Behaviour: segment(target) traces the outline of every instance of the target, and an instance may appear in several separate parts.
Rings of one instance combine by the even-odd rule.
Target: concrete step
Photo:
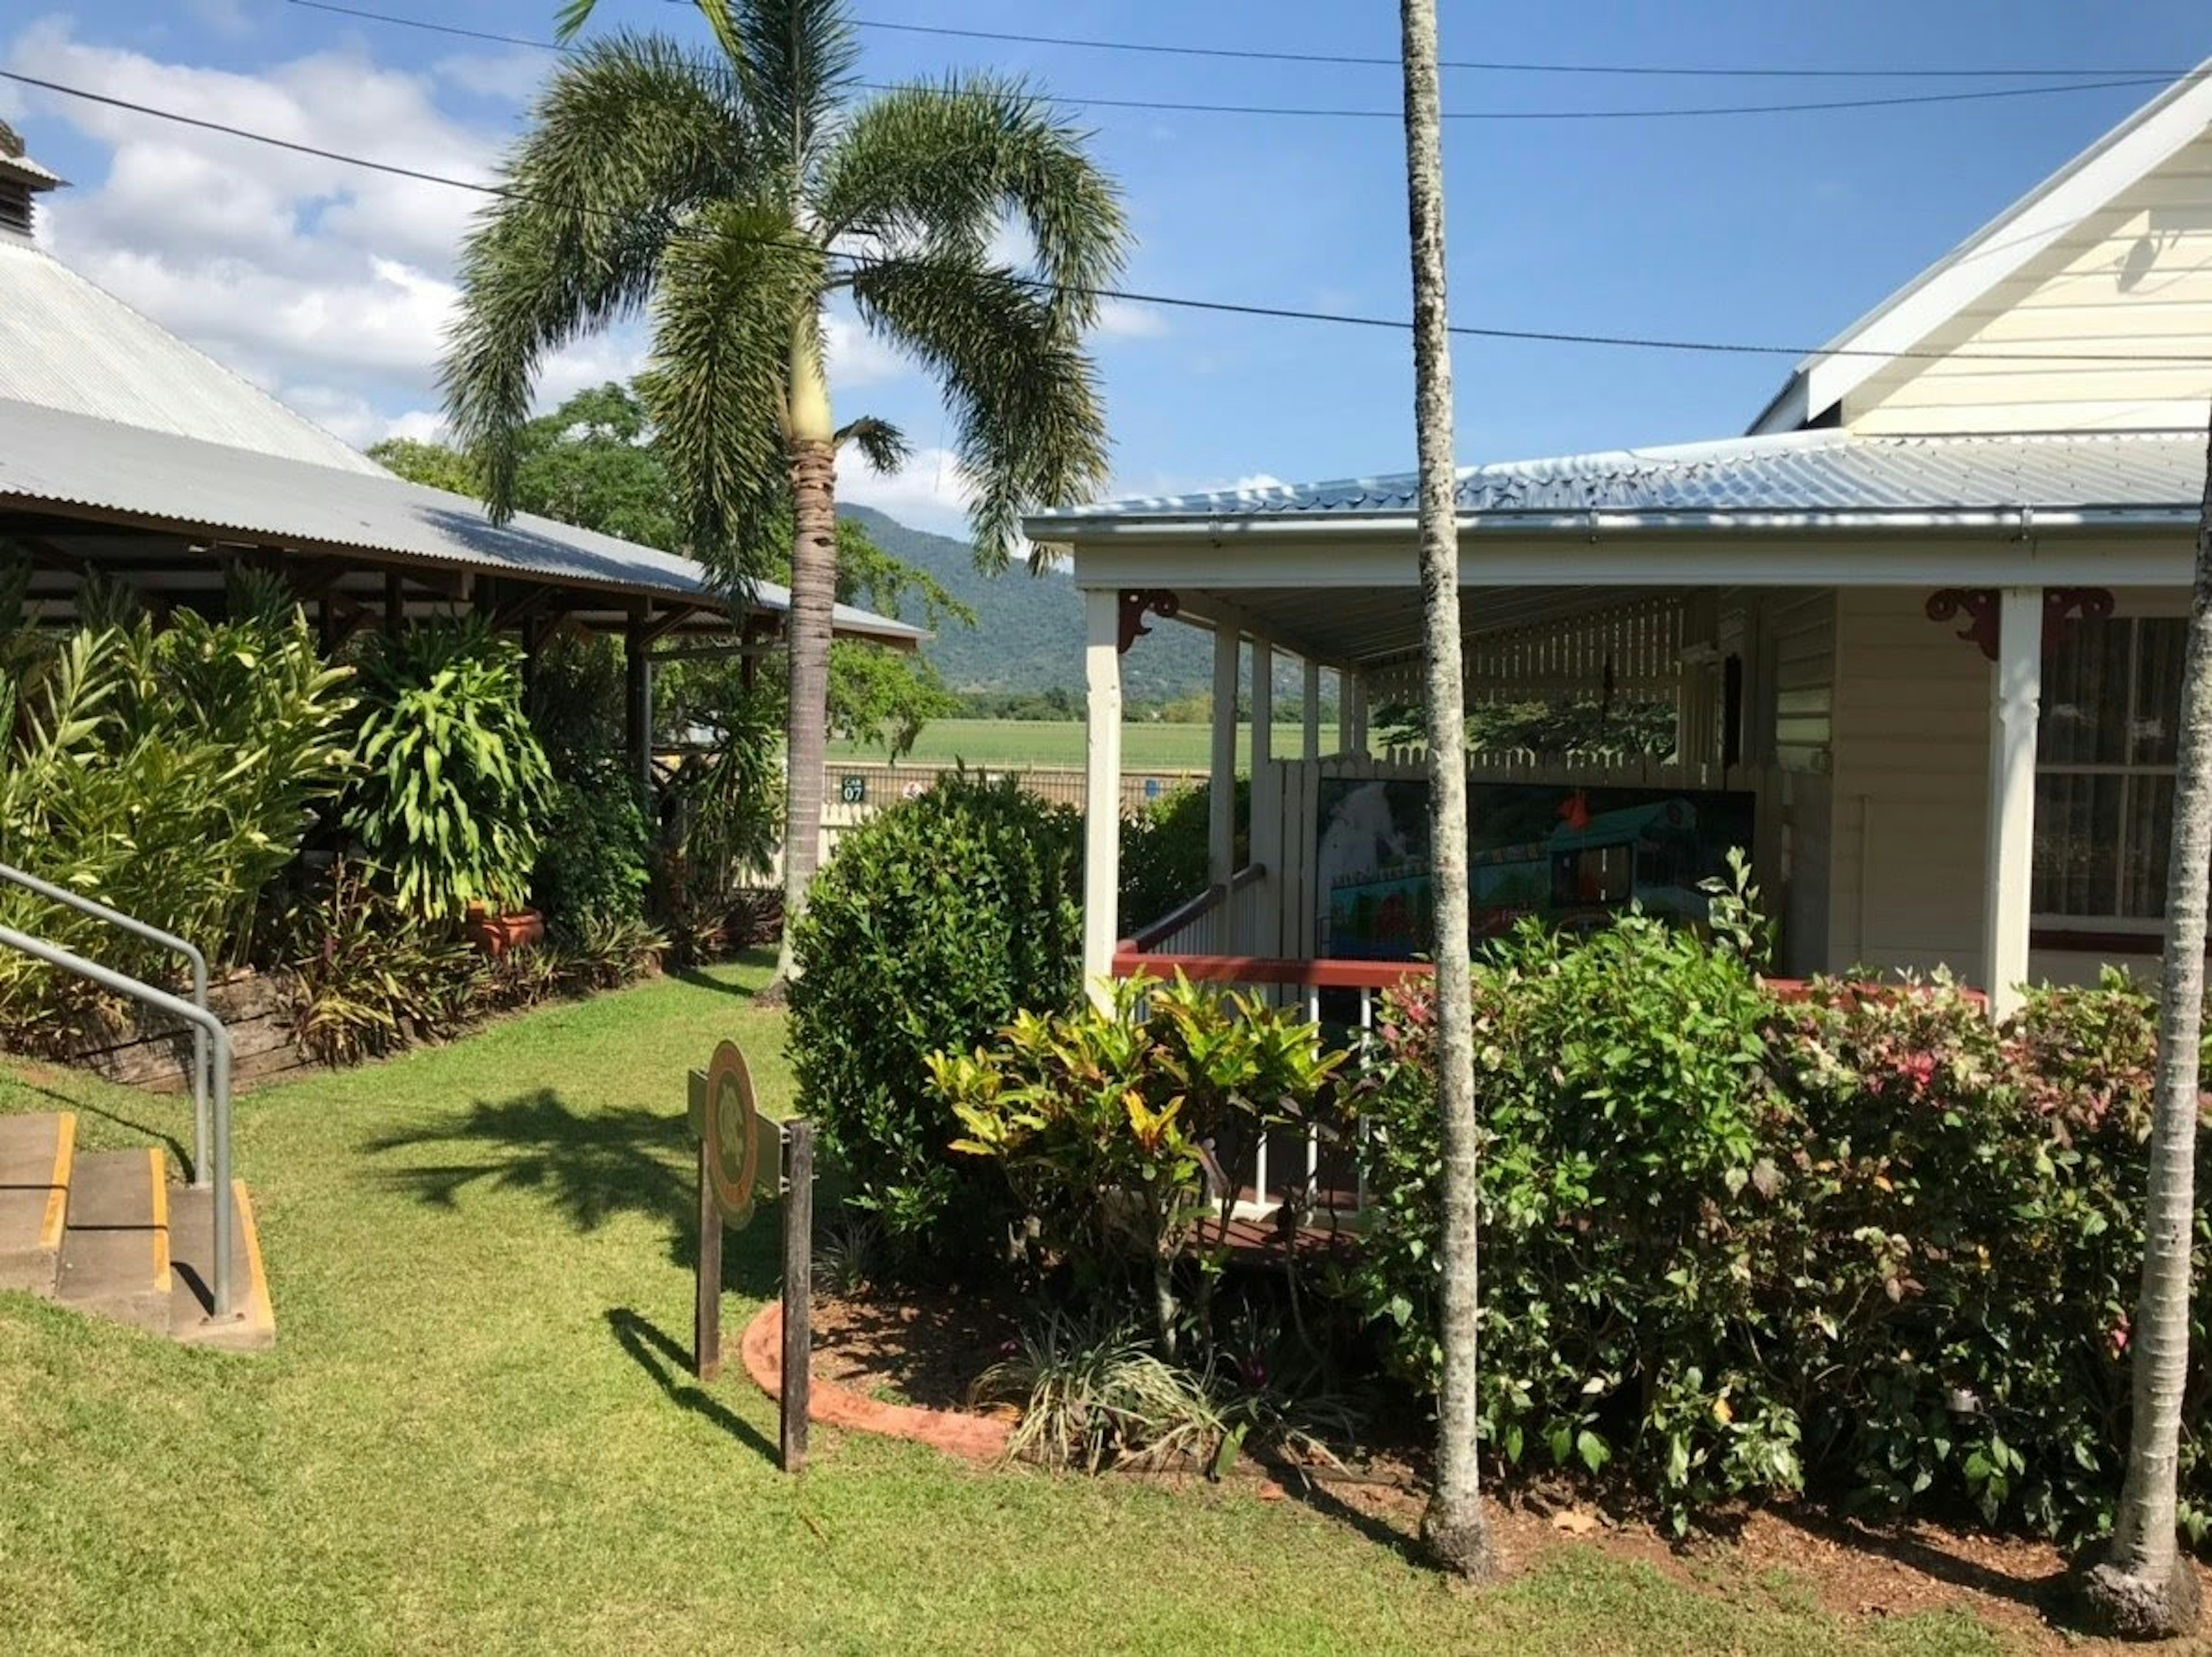
[[[75,1147],[76,1117],[71,1112],[0,1116],[0,1289],[24,1290],[49,1297],[54,1293]]]
[[[167,1187],[161,1151],[150,1149],[95,1153],[76,1158],[69,1190],[65,1227],[60,1247],[57,1295],[63,1302],[157,1332],[169,1332],[173,1287]]]
[[[174,1285],[172,1291],[169,1332],[178,1341],[234,1351],[263,1351],[275,1345],[275,1324],[252,1205],[243,1181],[234,1181],[231,1208],[233,1312],[227,1320],[213,1318],[214,1193],[212,1188],[175,1187],[169,1193],[170,1245]]]

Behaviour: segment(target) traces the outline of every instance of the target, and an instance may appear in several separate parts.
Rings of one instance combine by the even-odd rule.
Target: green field
[[[1724,1551],[1668,1571],[1554,1536],[1492,1593],[1462,1593],[1409,1563],[1406,1521],[1335,1495],[1264,1502],[1249,1482],[1188,1487],[968,1466],[919,1446],[818,1429],[803,1477],[775,1470],[775,1410],[734,1363],[708,1387],[689,1373],[696,1204],[683,1076],[725,1034],[745,1041],[772,1105],[789,1104],[781,1016],[752,1005],[769,964],[753,961],[529,1013],[450,1046],[249,1093],[237,1107],[237,1167],[254,1196],[279,1327],[276,1350],[250,1358],[190,1350],[0,1290],[0,1625],[7,1653],[1376,1653],[1957,1654],[2000,1652],[2007,1642],[1967,1615],[1836,1616],[1794,1572],[1749,1568]],[[190,1101],[138,1094],[52,1069],[0,1060],[0,1113],[75,1108],[88,1148],[188,1138]],[[733,1336],[777,1286],[777,1226],[765,1218],[728,1239],[724,1328]]]
[[[906,763],[948,765],[957,760],[984,766],[1026,766],[1079,769],[1085,764],[1085,728],[1082,723],[956,719],[934,721],[925,727]],[[1203,772],[1209,767],[1211,729],[1203,724],[1131,723],[1124,725],[1124,771],[1184,770]],[[1276,725],[1272,744],[1278,757],[1302,752],[1303,731],[1298,725]],[[833,742],[830,750],[832,759],[887,760],[884,748]],[[1249,762],[1249,727],[1239,727],[1238,762],[1241,768]],[[1324,733],[1334,748],[1334,726]]]

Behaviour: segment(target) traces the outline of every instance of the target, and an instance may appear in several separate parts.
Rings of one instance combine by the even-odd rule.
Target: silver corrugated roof
[[[35,246],[15,238],[0,238],[0,398],[361,473],[383,475],[383,470],[355,449],[127,306]]]
[[[1456,492],[1462,514],[1558,516],[1589,512],[1632,516],[1913,516],[2015,511],[2169,513],[2179,521],[2194,523],[2206,479],[2206,436],[2201,432],[1884,437],[1817,431],[1475,466],[1462,470]],[[1042,540],[1069,537],[1105,520],[1273,518],[1299,514],[1411,518],[1416,506],[1417,476],[1406,474],[1308,485],[1137,498],[1032,516],[1027,532]]]
[[[350,471],[15,401],[0,400],[0,507],[110,514],[127,522],[222,539],[417,561],[686,602],[718,603],[703,568],[690,560],[526,513],[495,525],[474,500],[397,478],[380,469]],[[908,644],[927,636],[922,629],[854,607],[838,605],[834,623],[839,633]],[[763,581],[754,586],[754,608],[781,615],[790,607],[787,588]]]

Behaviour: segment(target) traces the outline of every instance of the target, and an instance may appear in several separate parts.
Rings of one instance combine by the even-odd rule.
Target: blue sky
[[[1463,122],[1449,129],[1447,157],[1453,319],[1478,325],[1813,345],[1829,337],[2152,94],[2141,87],[1913,107],[1686,120]],[[435,430],[438,338],[451,299],[451,251],[476,199],[0,86],[32,154],[75,181],[46,215],[51,245],[94,278],[354,440]],[[0,26],[0,65],[339,149],[477,177],[519,127],[552,58],[262,0],[121,0],[46,8],[17,1]],[[1406,313],[1401,138],[1396,123],[1092,109],[1099,157],[1123,181],[1139,240],[1127,285],[1145,291],[1387,315]],[[1120,494],[1341,476],[1410,465],[1410,355],[1402,334],[1118,307],[1101,341]],[[1848,8],[1693,0],[1497,5],[1443,0],[1446,57],[1664,65],[2185,69],[2212,51],[2201,3],[2162,0],[2087,8],[2068,0],[1861,0]],[[1456,350],[1462,462],[1720,436],[1741,430],[1785,375],[1789,361],[1462,340]],[[1395,109],[1395,70],[1186,59],[863,31],[865,76],[884,82],[961,65],[1018,70],[1060,96]],[[1069,35],[1388,56],[1395,50],[1395,6],[1342,0],[864,0],[860,18]],[[1961,89],[2011,82],[1715,80],[1449,72],[1448,110],[1644,108]],[[845,493],[934,529],[957,526],[959,479],[943,455],[945,421],[927,383],[840,323],[840,416],[872,411],[902,423],[922,454],[900,478],[842,480]],[[542,38],[553,0],[360,0],[367,9]],[[548,370],[555,394],[633,367],[639,342],[621,335],[572,349]],[[598,21],[702,35],[694,11],[665,0],[602,0]]]

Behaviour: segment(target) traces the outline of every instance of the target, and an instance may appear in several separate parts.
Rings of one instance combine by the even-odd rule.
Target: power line
[[[1891,68],[1835,68],[1577,64],[1497,60],[1443,60],[1440,69],[1484,72],[1651,77],[1850,79],[1930,78],[2090,78],[2152,76],[2167,81],[2192,72],[2185,70],[2122,69]],[[867,30],[1030,46],[1048,46],[1148,55],[1340,66],[1401,67],[1398,57],[1254,48],[1237,48],[994,31],[856,18],[855,27]]]
[[[1699,354],[1790,357],[1820,355],[1903,360],[2189,366],[2212,365],[2212,356],[2099,352],[1960,352],[1838,349],[1547,330],[1512,329],[1460,324],[1450,330],[1456,336],[1500,342],[1562,344]],[[460,178],[339,151],[1,68],[0,81],[364,170],[495,197],[608,216],[605,210],[544,198],[502,184]],[[1018,277],[1034,288],[1072,294],[1089,299],[1236,316],[1406,331],[1411,324],[1398,319],[1161,294],[1109,287],[1058,285],[1042,277]],[[826,256],[854,267],[927,264],[927,261],[897,258],[873,259],[832,250]],[[816,253],[813,245],[792,239],[740,238],[757,245]]]
[[[2166,86],[2172,76],[2140,73],[2127,78],[2070,81],[2058,84],[1737,105],[1617,109],[1444,111],[1443,120],[1482,124],[1567,123],[1690,119],[1895,108]],[[1047,100],[1073,107],[1266,118],[1400,121],[1403,112],[1395,107],[1337,107],[1171,100],[1049,93]],[[417,30],[568,55],[576,50],[554,41],[481,30],[322,0],[290,0],[303,8]],[[854,82],[860,89],[881,93],[915,90],[915,86]]]

